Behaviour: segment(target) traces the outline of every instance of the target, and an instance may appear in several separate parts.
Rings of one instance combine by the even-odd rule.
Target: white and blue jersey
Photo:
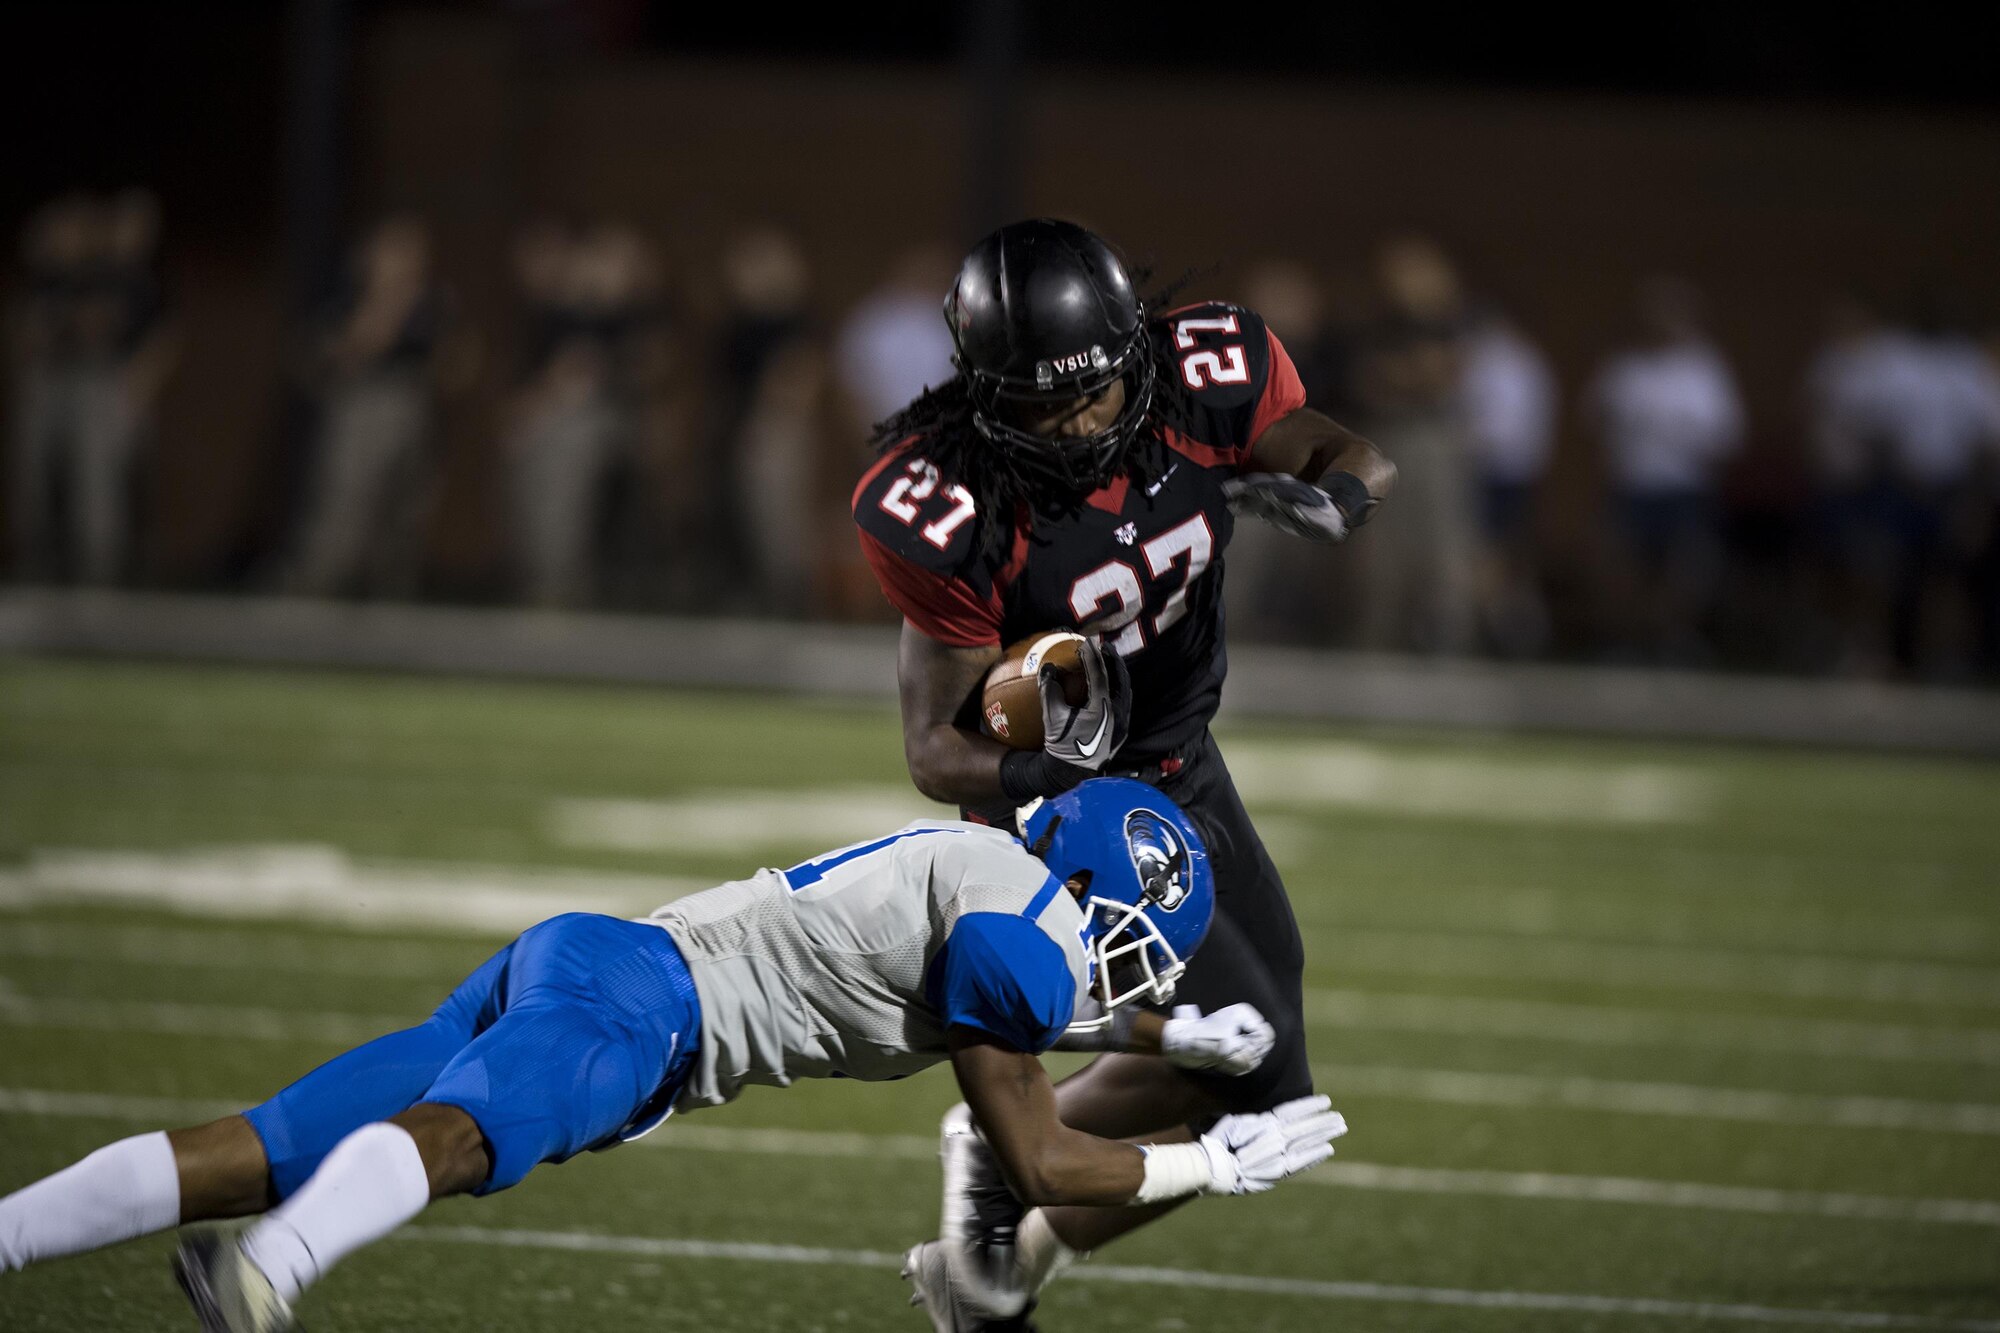
[[[906,1077],[946,1058],[946,1028],[958,1024],[987,1031],[1011,1047],[1036,1055],[1050,1047],[1068,1024],[1089,980],[1085,914],[1079,904],[1014,837],[993,828],[960,822],[920,821],[895,833],[681,899],[648,918],[673,936],[700,994],[699,1050],[676,1105],[683,1110],[726,1103],[748,1084],[786,1085],[801,1077],[846,1077],[874,1081]]]
[[[748,1083],[784,1086],[799,1077],[901,1078],[944,1059],[949,1025],[976,1027],[1025,1052],[1040,1053],[1063,1032],[1088,981],[1084,911],[1037,859],[1006,833],[973,824],[927,822],[793,866],[695,894],[639,922],[585,913],[555,917],[527,930],[463,981],[426,1023],[377,1038],[327,1063],[244,1114],[263,1143],[275,1191],[289,1198],[347,1132],[425,1102],[460,1107],[479,1125],[493,1165],[478,1194],[508,1188],[535,1167],[644,1133],[673,1110],[727,1103]]]

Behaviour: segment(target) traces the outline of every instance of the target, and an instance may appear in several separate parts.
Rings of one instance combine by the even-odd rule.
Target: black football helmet
[[[1143,306],[1120,259],[1105,241],[1083,227],[1061,220],[1037,219],[1006,225],[981,240],[965,259],[943,308],[955,346],[954,363],[967,383],[977,431],[1000,449],[1016,474],[1032,485],[1072,496],[1096,489],[1114,477],[1149,411],[1154,387],[1154,369]],[[1096,395],[1121,378],[1126,381],[1126,401],[1116,420],[1101,432],[1078,438],[1037,435],[1010,422],[1007,409],[1048,405]]]

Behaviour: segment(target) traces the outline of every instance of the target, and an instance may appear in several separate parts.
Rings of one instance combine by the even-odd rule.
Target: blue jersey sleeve
[[[980,911],[959,917],[937,962],[935,997],[946,1024],[978,1028],[1027,1053],[1039,1054],[1050,1047],[1072,1019],[1075,1001],[1075,982],[1061,946],[1028,917]]]

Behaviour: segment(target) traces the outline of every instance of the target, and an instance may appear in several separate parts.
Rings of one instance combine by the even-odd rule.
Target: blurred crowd
[[[1272,259],[1207,282],[1263,313],[1291,351],[1313,404],[1377,442],[1399,466],[1398,490],[1383,521],[1334,557],[1240,527],[1228,582],[1239,634],[1271,640],[1400,652],[1815,671],[1942,681],[2000,678],[2000,346],[1982,342],[1937,294],[1875,306],[1850,295],[1829,303],[1821,349],[1798,373],[1799,402],[1778,421],[1751,418],[1702,292],[1675,276],[1648,277],[1630,294],[1627,326],[1603,331],[1594,363],[1565,382],[1531,327],[1468,285],[1440,245],[1415,234],[1385,240],[1360,281],[1331,289],[1305,263]],[[495,553],[479,592],[536,606],[830,617],[881,615],[844,511],[871,424],[952,372],[940,304],[956,256],[936,244],[891,258],[873,289],[843,312],[823,308],[808,255],[782,227],[746,226],[701,273],[676,278],[644,231],[615,219],[536,218],[512,238],[509,317],[480,328],[440,273],[435,238],[423,219],[396,215],[369,229],[293,352],[292,497],[244,577],[261,590],[316,596],[410,597],[468,590],[434,577],[433,537],[446,486],[446,435],[476,433]],[[23,226],[10,315],[7,567],[22,582],[140,583],[149,530],[166,522],[147,487],[161,389],[173,373],[180,336],[161,279],[161,211],[145,191],[52,200]],[[1746,458],[1784,459],[1785,486],[1741,486]]]
[[[1779,421],[1753,422],[1700,290],[1681,278],[1658,274],[1635,284],[1624,328],[1606,331],[1588,372],[1566,385],[1536,338],[1502,307],[1467,290],[1449,256],[1431,239],[1403,235],[1381,245],[1364,286],[1335,303],[1301,264],[1269,260],[1249,272],[1242,292],[1288,343],[1312,403],[1369,437],[1399,464],[1399,481],[1384,522],[1306,580],[1296,576],[1297,555],[1271,533],[1240,529],[1231,553],[1237,626],[1258,638],[1376,650],[1693,667],[1720,666],[1942,681],[2000,678],[2000,337],[1982,342],[1936,291],[1917,295],[1894,313],[1849,295],[1830,302],[1819,350],[1799,372],[1797,404]],[[1755,454],[1789,476],[1777,489],[1740,484]],[[1579,454],[1566,489],[1550,484],[1559,441]]]
[[[19,270],[10,330],[8,514],[16,577],[40,581],[68,573],[84,583],[112,583],[130,577],[139,525],[147,517],[138,501],[157,395],[175,363],[175,342],[156,274],[161,214],[155,197],[140,189],[110,195],[73,194],[51,202],[31,218],[21,232]]]

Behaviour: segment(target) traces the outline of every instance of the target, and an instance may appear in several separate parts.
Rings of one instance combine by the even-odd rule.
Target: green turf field
[[[2000,1329],[2000,769],[1967,763],[1801,752],[1238,726],[1224,746],[1289,883],[1307,939],[1312,1046],[1321,1084],[1354,1126],[1335,1163],[1260,1200],[1207,1200],[1085,1265],[1047,1294],[1043,1327],[1054,1330],[1654,1330],[1758,1327]],[[56,1168],[112,1137],[224,1113],[383,1027],[416,1019],[518,923],[571,903],[636,913],[695,885],[876,833],[926,808],[907,788],[889,711],[715,694],[93,663],[0,662],[0,1193]],[[947,1071],[892,1085],[810,1084],[672,1122],[644,1143],[544,1170],[507,1195],[442,1205],[311,1292],[301,1312],[312,1329],[920,1330],[894,1262],[935,1227],[934,1121],[953,1096]],[[0,1330],[157,1329],[185,1321],[160,1238],[0,1279]]]

